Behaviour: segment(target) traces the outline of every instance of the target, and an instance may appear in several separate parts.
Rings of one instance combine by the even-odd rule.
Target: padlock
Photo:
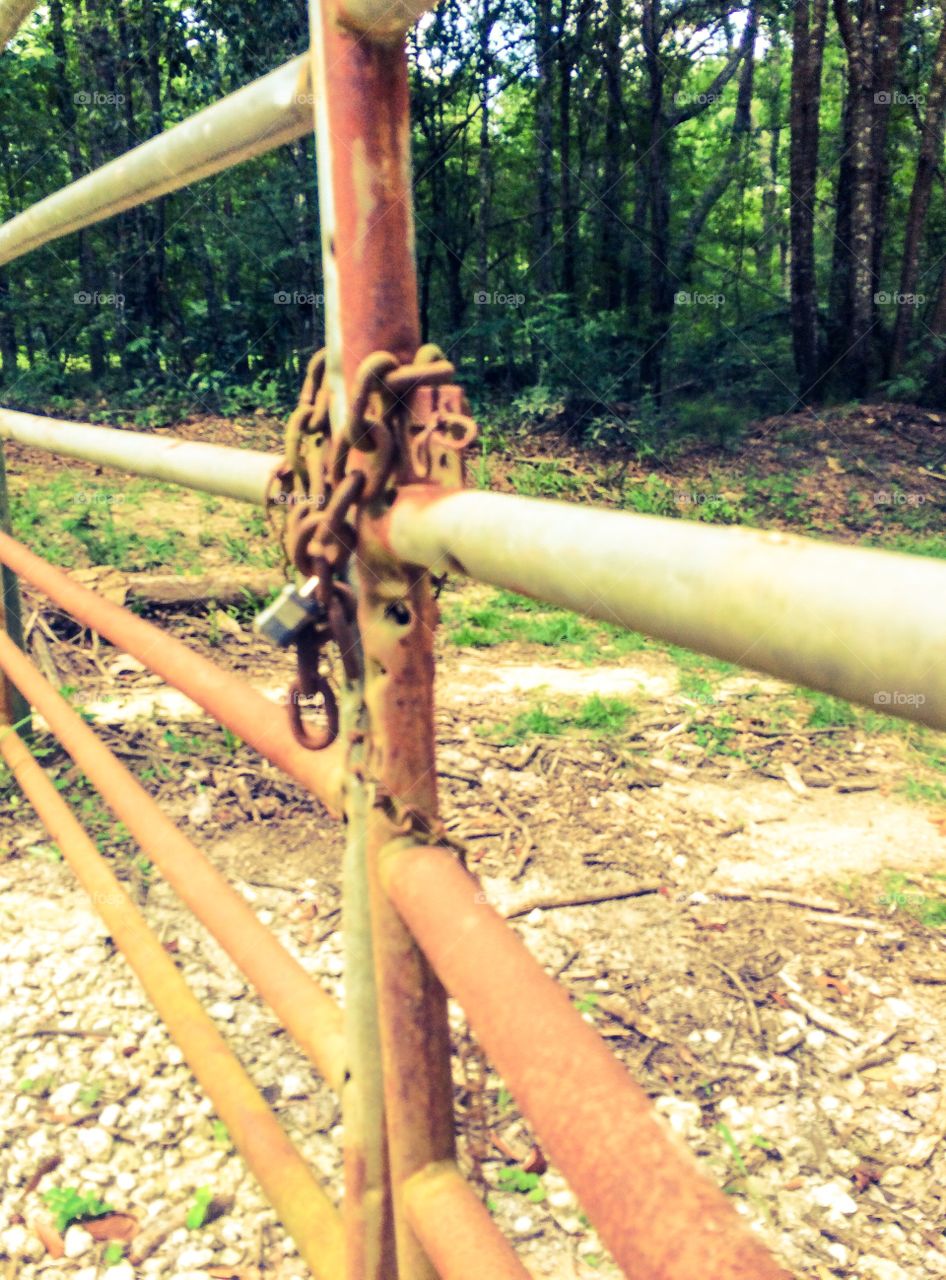
[[[315,595],[321,579],[315,576],[308,579],[300,588],[288,583],[273,602],[264,609],[254,620],[254,629],[278,647],[286,648],[293,644],[305,628],[313,624],[324,623],[327,619],[327,611]]]

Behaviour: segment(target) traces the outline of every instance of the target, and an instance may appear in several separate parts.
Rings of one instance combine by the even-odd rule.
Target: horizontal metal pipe
[[[405,1182],[403,1190],[407,1219],[442,1280],[479,1280],[482,1276],[494,1280],[530,1280],[530,1275],[499,1230],[485,1206],[451,1161],[441,1161],[425,1167]]]
[[[145,664],[272,763],[316,796],[335,817],[339,815],[344,746],[341,740],[319,753],[303,749],[290,735],[285,713],[243,680],[215,664],[153,624],[89,590],[9,536],[0,531],[0,561],[75,618]]]
[[[694,1161],[657,1118],[648,1098],[574,1008],[562,988],[541,969],[506,922],[485,901],[477,883],[444,849],[395,845],[387,848],[381,868],[386,891],[446,988],[464,1008],[473,1031],[551,1157],[565,1175],[616,1261],[633,1280],[691,1280],[700,1275],[719,1280],[791,1280],[747,1228],[723,1193],[702,1176]]]
[[[209,930],[273,1010],[282,1024],[336,1091],[341,1087],[345,1068],[345,1049],[341,1010],[259,920],[247,902],[166,815],[146,790],[6,635],[0,632],[0,667],[46,721],[50,729],[185,904]]]
[[[240,1152],[315,1276],[322,1280],[342,1280],[344,1269],[342,1228],[337,1210],[313,1177],[299,1153],[159,941],[42,769],[11,728],[0,729],[0,752],[105,923],[116,946],[121,950],[216,1110]]]
[[[313,127],[308,55],[304,54],[44,199],[0,227],[0,265],[8,263],[45,244],[131,208],[212,175],[310,133]]]
[[[36,7],[36,0],[0,0],[0,51],[6,46]]]
[[[869,705],[881,712],[946,729],[946,561],[828,543],[785,534],[610,511],[508,495],[470,491],[450,493],[426,485],[402,488],[387,522],[387,545],[399,558],[437,570],[452,569],[486,582],[816,689]]]
[[[0,438],[63,456],[80,459],[193,489],[259,505],[266,505],[271,474],[281,460],[278,455],[180,439],[171,435],[153,435],[41,416],[0,408]]]

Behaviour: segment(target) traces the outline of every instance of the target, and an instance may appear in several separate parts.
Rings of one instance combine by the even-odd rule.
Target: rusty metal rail
[[[297,1244],[317,1280],[339,1280],[343,1273],[344,1241],[338,1211],[316,1181],[263,1098],[137,908],[19,736],[10,728],[0,729],[0,753],[110,931],[110,935],[131,966],[202,1087],[214,1103],[233,1140]]]
[[[783,1270],[657,1119],[647,1098],[495,912],[448,849],[438,811],[433,711],[435,605],[430,574],[454,571],[940,727],[946,727],[946,567],[930,562],[791,538],[464,491],[462,453],[476,429],[444,353],[421,344],[413,247],[407,67],[403,34],[428,0],[309,0],[310,52],[46,199],[0,228],[0,265],[68,233],[316,130],[327,327],[325,354],[314,358],[280,459],[0,410],[0,438],[257,503],[283,504],[284,545],[303,581],[277,620],[298,646],[298,695],[321,694],[328,727],[313,734],[293,701],[293,729],[261,694],[145,621],[85,588],[0,531],[0,564],[40,592],[159,674],[346,821],[343,903],[346,1005],[343,1015],[8,637],[0,633],[0,704],[13,719],[11,689],[18,687],[198,918],[203,920],[342,1097],[345,1192],[340,1214],[316,1183],[161,947],[11,726],[0,727],[0,752],[86,888],[318,1280],[523,1280],[528,1274],[457,1167],[447,992],[461,1003],[477,1036],[627,1276],[642,1280],[788,1280]],[[0,0],[0,45],[33,6]],[[326,653],[334,645],[339,676],[335,694]]]
[[[133,776],[6,635],[0,631],[0,668],[43,717],[54,734],[189,909],[212,933],[270,1006],[302,1049],[336,1091],[341,1087],[345,1070],[341,1010],[258,919],[250,906],[167,816]]]

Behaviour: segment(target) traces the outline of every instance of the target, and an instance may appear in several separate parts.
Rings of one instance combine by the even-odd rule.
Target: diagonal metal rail
[[[64,236],[268,152],[311,132],[311,95],[308,56],[302,55],[56,192],[0,226],[0,266]]]
[[[213,1102],[234,1143],[257,1178],[317,1280],[342,1280],[344,1269],[344,1241],[338,1212],[311,1174],[301,1156],[148,925],[43,770],[11,727],[0,728],[0,753],[107,926],[112,938],[131,966],[202,1087]]]
[[[6,46],[37,6],[35,0],[0,0],[0,51]]]
[[[346,1070],[341,1010],[262,923],[244,898],[165,814],[146,790],[6,635],[0,631],[0,668],[42,716],[56,737],[189,909],[210,931],[274,1011],[282,1023],[334,1090],[340,1089]]]

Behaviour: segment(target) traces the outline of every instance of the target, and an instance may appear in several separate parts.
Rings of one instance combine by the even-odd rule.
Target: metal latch
[[[307,626],[327,622],[327,610],[315,596],[320,580],[318,576],[312,576],[300,588],[288,583],[273,602],[264,609],[254,620],[254,629],[278,647],[286,648],[293,644]]]

